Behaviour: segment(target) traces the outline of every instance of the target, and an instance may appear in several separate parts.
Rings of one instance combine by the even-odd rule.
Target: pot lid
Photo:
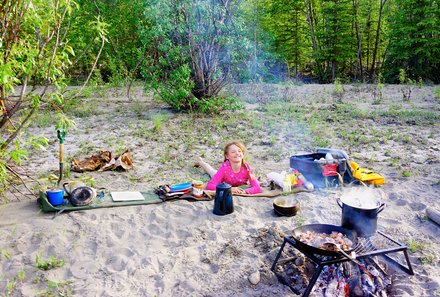
[[[378,208],[381,204],[379,200],[377,199],[366,196],[367,197],[363,197],[356,195],[351,196],[341,197],[341,201],[346,205],[356,208],[370,210]]]
[[[89,187],[81,187],[77,188],[71,193],[70,198],[70,202],[75,206],[82,206],[90,204],[95,196],[95,193],[93,189]]]

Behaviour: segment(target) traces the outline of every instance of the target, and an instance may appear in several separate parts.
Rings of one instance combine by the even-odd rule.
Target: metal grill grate
[[[414,275],[407,251],[407,246],[402,244],[381,232],[378,230],[374,236],[366,238],[358,238],[358,242],[353,250],[355,253],[357,259],[375,256],[381,256],[387,261],[409,274]],[[310,293],[324,267],[329,265],[342,263],[350,260],[344,257],[332,257],[314,254],[306,250],[300,245],[296,244],[296,241],[291,237],[285,237],[271,269],[275,274],[280,282],[290,287],[296,294],[300,295],[301,293],[296,289],[280,274],[276,272],[277,263],[281,256],[286,245],[288,244],[293,247],[315,263],[315,270],[302,296],[309,296]],[[390,255],[396,256],[398,253],[403,255],[406,262],[407,266],[403,265],[396,260],[390,257]]]

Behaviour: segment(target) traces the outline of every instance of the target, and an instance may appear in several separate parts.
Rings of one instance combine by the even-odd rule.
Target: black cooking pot
[[[306,251],[313,254],[323,255],[330,256],[341,257],[341,254],[336,251],[323,249],[313,246],[301,241],[299,238],[301,233],[305,233],[308,231],[317,233],[321,233],[330,234],[333,232],[337,232],[342,234],[352,241],[352,245],[349,250],[344,252],[349,253],[354,249],[357,244],[357,236],[355,231],[344,228],[340,226],[324,224],[310,224],[308,225],[304,225],[293,230],[293,238],[296,244]]]
[[[372,236],[376,233],[377,227],[377,222],[378,214],[385,208],[385,204],[378,201],[372,201],[368,207],[359,207],[351,205],[352,201],[343,201],[338,198],[337,201],[338,205],[342,208],[341,226],[347,229],[354,230],[359,237],[368,237]]]
[[[70,184],[66,182],[66,183],[63,184],[63,187],[67,194],[68,194],[68,198],[72,205],[77,206],[84,206],[90,204],[96,196],[96,192],[93,188],[84,186],[78,187],[73,190],[70,193],[66,186]]]
[[[279,216],[295,216],[299,210],[300,206],[299,202],[295,199],[291,197],[278,197],[274,199],[273,204],[274,209],[275,213]]]

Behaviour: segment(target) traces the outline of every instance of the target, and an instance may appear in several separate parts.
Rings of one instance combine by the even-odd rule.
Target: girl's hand
[[[239,187],[232,187],[231,190],[232,194],[244,194],[246,193],[245,190]]]

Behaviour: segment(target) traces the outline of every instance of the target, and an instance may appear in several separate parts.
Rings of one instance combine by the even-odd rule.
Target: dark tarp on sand
[[[162,203],[163,201],[152,191],[140,192],[144,196],[144,200],[114,202],[109,194],[105,195],[102,199],[95,197],[91,204],[83,206],[75,206],[70,203],[54,206],[50,204],[45,193],[41,191],[38,201],[39,206],[43,212],[56,212],[62,210],[64,207],[64,211],[85,210],[90,209],[103,208],[124,206],[139,205],[151,204]]]

